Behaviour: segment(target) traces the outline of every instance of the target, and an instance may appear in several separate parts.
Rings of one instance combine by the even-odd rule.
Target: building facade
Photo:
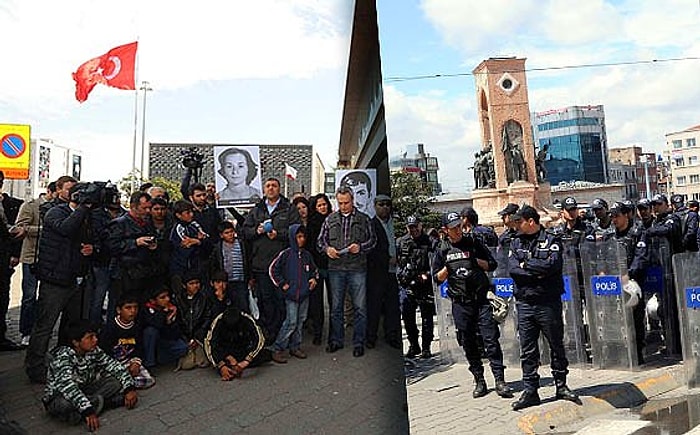
[[[670,154],[670,159],[671,177],[669,190],[674,194],[680,194],[684,196],[686,200],[693,199],[700,200],[700,146],[700,124],[682,131],[666,134],[666,147]]]
[[[390,158],[389,165],[391,171],[401,171],[414,173],[418,175],[421,179],[430,189],[432,195],[436,196],[442,194],[442,189],[438,179],[438,172],[439,168],[438,159],[425,152],[424,144],[418,143],[416,144],[410,144],[405,147],[405,151],[401,155]]]
[[[596,106],[573,106],[536,113],[532,117],[532,128],[536,146],[541,150],[544,146],[548,146],[548,154],[544,163],[547,171],[547,179],[553,186],[561,182],[582,181],[608,183],[608,156],[604,109],[602,105]]]
[[[656,163],[656,155],[653,153],[644,153],[641,146],[627,146],[629,147],[615,148],[609,150],[610,163],[609,167],[610,183],[621,183],[625,184],[629,182],[617,177],[619,168],[631,166],[634,170],[634,180],[636,183],[636,188],[637,196],[631,196],[627,199],[637,200],[643,198],[650,198],[657,193],[659,193],[658,180],[659,182],[659,174]]]
[[[321,192],[315,190],[314,186],[321,186],[313,180],[313,174],[318,172],[313,169],[314,162],[320,162],[320,158],[315,160],[312,145],[259,145],[261,165],[261,181],[273,176],[284,183],[285,173],[285,162],[297,170],[297,179],[288,181],[288,195],[298,191],[311,195]],[[200,182],[214,182],[214,164],[213,147],[218,146],[236,146],[236,144],[204,144],[182,143],[149,143],[149,174],[151,178],[160,177],[177,182],[183,178],[184,168],[182,164],[183,154],[192,149],[204,156],[202,173]],[[252,146],[249,145],[238,144],[238,146]]]

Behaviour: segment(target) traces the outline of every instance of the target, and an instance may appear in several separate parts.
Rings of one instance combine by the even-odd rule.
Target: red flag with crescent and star
[[[120,89],[131,90],[135,90],[135,64],[138,41],[113,48],[103,55],[92,59],[79,66],[76,72],[72,74],[73,78],[76,83],[76,99],[81,103],[87,100],[89,94],[98,83]]]

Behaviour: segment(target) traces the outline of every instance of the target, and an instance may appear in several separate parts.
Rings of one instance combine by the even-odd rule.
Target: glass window
[[[678,149],[678,148],[682,148],[682,140],[673,140],[672,142],[673,148]]]
[[[686,176],[680,176],[676,178],[678,179],[677,180],[676,185],[681,186],[686,184]]]
[[[675,166],[680,167],[685,166],[685,162],[683,157],[678,157],[674,159],[675,165]]]
[[[686,146],[689,147],[695,147],[696,145],[696,139],[694,138],[690,138],[686,139]]]
[[[698,156],[689,156],[688,164],[691,165],[699,164],[698,163]]]
[[[692,199],[696,200],[700,200],[700,193],[693,193],[692,198]]]
[[[690,182],[691,184],[700,183],[700,175],[698,174],[692,174],[694,175],[690,175]]]

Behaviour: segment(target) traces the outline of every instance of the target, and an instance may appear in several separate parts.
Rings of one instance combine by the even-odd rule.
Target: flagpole
[[[135,178],[137,147],[137,136],[138,114],[138,87],[134,86],[134,116],[133,139],[132,162],[132,167],[131,172],[132,176],[131,185],[131,193],[135,192]],[[137,49],[135,60],[134,73],[134,84],[138,83],[137,79],[138,75],[139,54]],[[139,39],[137,35],[137,43]]]

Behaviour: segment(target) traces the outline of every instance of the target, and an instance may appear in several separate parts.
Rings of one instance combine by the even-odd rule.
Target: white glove
[[[626,304],[627,307],[635,307],[639,302],[642,297],[642,292],[640,287],[636,281],[631,278],[623,287],[624,290],[630,297]]]

